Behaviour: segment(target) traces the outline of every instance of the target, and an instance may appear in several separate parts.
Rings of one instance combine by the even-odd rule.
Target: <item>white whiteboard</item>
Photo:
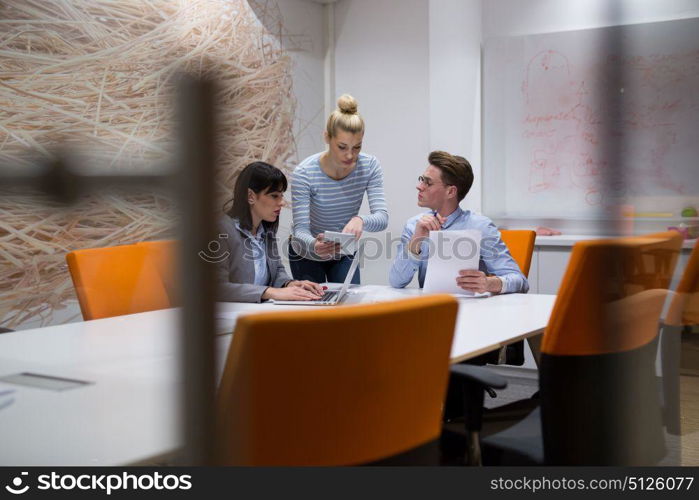
[[[699,194],[699,18],[547,34],[489,39],[484,46],[483,97],[484,201],[487,212],[499,215],[585,217],[602,215],[612,206],[629,202],[641,210],[674,211]],[[624,164],[624,183],[610,187],[602,181],[611,167],[600,146],[605,141],[617,141]],[[610,123],[603,96],[606,91],[615,93],[624,109],[621,122]],[[605,44],[612,38],[622,41],[623,55]],[[611,73],[621,69],[621,86],[612,86]]]

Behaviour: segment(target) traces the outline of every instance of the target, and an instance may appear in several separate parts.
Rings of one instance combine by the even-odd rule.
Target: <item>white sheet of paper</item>
[[[461,289],[456,283],[456,278],[461,269],[475,270],[479,269],[480,247],[482,235],[481,231],[475,230],[456,230],[452,231],[430,231],[429,257],[424,287],[424,293],[443,293],[458,294],[462,296],[474,296],[474,293]]]

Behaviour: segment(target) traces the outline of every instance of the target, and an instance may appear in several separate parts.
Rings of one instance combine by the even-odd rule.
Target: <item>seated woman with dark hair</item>
[[[287,187],[287,179],[281,170],[264,162],[255,162],[246,166],[239,175],[236,182],[232,207],[222,219],[218,237],[220,255],[212,259],[217,262],[218,300],[232,302],[260,302],[267,299],[288,300],[308,300],[319,299],[323,294],[322,286],[312,282],[291,280],[280,259],[276,237],[279,214],[284,203],[283,194]]]

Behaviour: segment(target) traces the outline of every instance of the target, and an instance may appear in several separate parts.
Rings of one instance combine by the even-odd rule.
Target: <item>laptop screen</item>
[[[340,299],[344,294],[348,288],[351,282],[362,256],[363,244],[362,246],[361,242],[358,244],[358,248],[355,254],[351,265],[339,293]]]

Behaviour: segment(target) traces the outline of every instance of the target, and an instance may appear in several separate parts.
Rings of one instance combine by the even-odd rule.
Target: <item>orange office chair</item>
[[[451,296],[433,295],[393,302],[311,310],[246,315],[238,319],[217,397],[217,439],[220,463],[227,465],[300,466],[328,466],[372,463],[422,450],[439,436],[442,408],[446,387],[451,346],[458,304]]]
[[[518,265],[523,275],[527,278],[529,273],[532,259],[536,235],[536,232],[532,230],[500,230],[500,234],[503,241],[508,248],[512,257]]]
[[[527,278],[530,270],[536,236],[536,232],[532,230],[500,230],[500,234],[503,241],[508,248],[512,257],[518,265],[523,275]],[[521,366],[524,362],[524,341],[520,341],[501,348],[504,350],[498,358],[504,359],[504,363]],[[535,358],[538,354],[538,339],[532,341],[528,339],[532,352],[535,352]]]
[[[90,320],[172,307],[157,269],[149,256],[147,247],[136,245],[125,245],[111,247],[77,250],[67,254],[66,259],[74,285],[84,320]]]
[[[515,465],[544,463],[552,465],[644,465],[656,463],[665,454],[661,406],[655,371],[659,319],[682,242],[679,233],[667,232],[638,237],[585,241],[575,244],[548,326],[544,332],[540,370],[540,407],[507,429],[482,438],[485,462]]]
[[[149,259],[153,262],[157,269],[168,296],[171,307],[178,307],[181,303],[180,299],[177,261],[178,255],[178,242],[174,240],[159,240],[155,241],[138,242],[137,245],[145,247],[149,253]]]

